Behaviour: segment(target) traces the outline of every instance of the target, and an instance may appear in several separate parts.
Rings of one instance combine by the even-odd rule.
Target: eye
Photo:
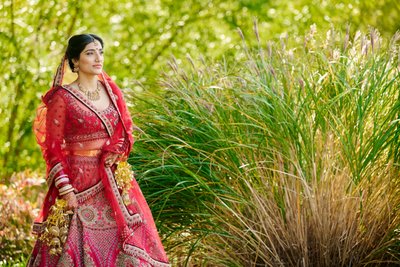
[[[92,55],[94,53],[92,52],[87,52],[86,54],[88,55]]]

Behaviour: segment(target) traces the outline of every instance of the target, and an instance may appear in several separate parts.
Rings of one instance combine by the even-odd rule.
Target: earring
[[[77,73],[79,70],[79,66],[75,65],[73,71],[75,73]]]

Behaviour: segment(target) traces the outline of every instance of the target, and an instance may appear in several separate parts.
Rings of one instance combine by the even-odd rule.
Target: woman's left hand
[[[106,155],[105,160],[105,165],[106,167],[110,167],[116,163],[118,159],[119,155],[120,154],[110,153]]]

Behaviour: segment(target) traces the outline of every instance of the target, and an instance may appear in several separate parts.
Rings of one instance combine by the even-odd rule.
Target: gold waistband
[[[96,157],[100,155],[101,151],[100,149],[95,149],[91,150],[67,150],[66,152],[67,155],[80,156],[92,157]]]

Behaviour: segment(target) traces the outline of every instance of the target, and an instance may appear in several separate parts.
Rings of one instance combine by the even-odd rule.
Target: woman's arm
[[[67,200],[67,206],[71,209],[76,208],[77,204],[76,197],[68,175],[67,165],[62,150],[64,143],[64,133],[67,107],[63,98],[59,93],[55,93],[47,104],[46,129],[46,148],[44,157],[49,167],[49,174],[48,181],[54,184],[58,190],[59,196]]]

